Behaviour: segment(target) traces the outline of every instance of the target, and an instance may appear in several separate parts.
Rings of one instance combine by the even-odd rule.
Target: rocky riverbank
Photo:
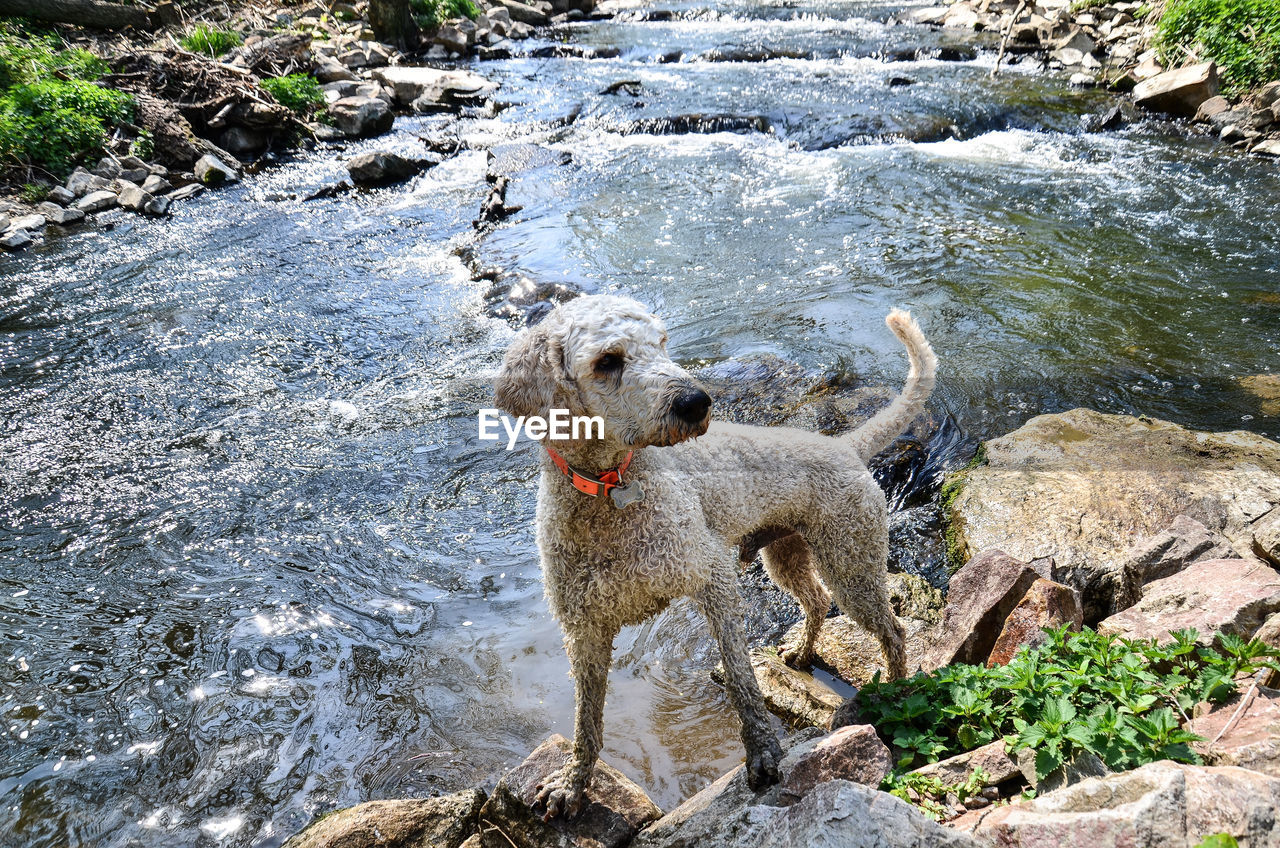
[[[1267,83],[1244,95],[1229,99],[1221,94],[1219,68],[1212,60],[1165,67],[1156,48],[1159,20],[1166,4],[1122,1],[1105,3],[1064,0],[958,0],[949,4],[919,9],[909,14],[906,20],[940,27],[994,33],[1001,37],[1000,56],[1011,64],[1027,60],[1070,74],[1070,84],[1082,87],[1102,86],[1131,96],[1133,103],[1143,110],[1189,120],[1237,148],[1263,156],[1280,157],[1280,81]],[[1117,108],[1096,124],[1095,129],[1110,129],[1127,121],[1124,112]]]
[[[739,766],[665,814],[633,783],[606,762],[598,765],[585,814],[574,822],[543,823],[530,807],[538,785],[566,761],[572,746],[554,735],[489,791],[481,787],[442,798],[365,804],[327,816],[287,843],[291,848],[432,845],[459,846],[748,846],[826,844],[894,846],[1091,845],[1191,846],[1214,834],[1229,834],[1242,846],[1273,845],[1280,836],[1280,695],[1274,661],[1224,681],[1218,697],[1183,708],[1169,691],[1192,749],[1117,771],[1086,750],[1049,770],[1036,749],[1022,749],[1007,736],[900,774],[905,742],[865,721],[877,714],[861,693],[846,702],[813,676],[787,668],[770,648],[753,653],[769,704],[792,727],[779,785],[753,794]],[[1044,628],[1093,629],[1104,644],[1177,646],[1197,631],[1201,647],[1238,652],[1250,639],[1257,657],[1280,649],[1280,445],[1256,434],[1196,432],[1165,422],[1079,410],[1040,417],[984,446],[978,461],[950,478],[946,498],[955,556],[962,562],[945,598],[913,577],[893,575],[894,604],[907,627],[909,663],[927,673],[958,663],[997,669],[1010,663],[1025,667],[1027,652],[1059,644]],[[867,687],[879,664],[879,650],[871,636],[842,616],[828,621],[818,648],[818,665],[856,687]],[[1108,690],[1128,672],[1088,672],[1080,686]],[[1154,698],[1134,707],[1134,720],[1163,711]],[[1078,736],[1103,751],[1105,740]],[[935,700],[925,710],[954,709]]]
[[[374,39],[366,2],[268,8],[247,7],[222,19],[202,17],[243,42],[220,55],[206,55],[179,47],[179,38],[192,22],[176,22],[144,38],[128,33],[99,38],[70,32],[66,40],[101,54],[112,70],[99,84],[132,96],[136,105],[133,122],[117,128],[101,160],[76,169],[64,182],[53,182],[47,174],[35,174],[22,190],[0,199],[0,248],[14,252],[41,240],[50,228],[70,229],[122,211],[158,217],[168,214],[171,204],[194,197],[206,188],[227,184],[292,148],[373,137],[390,131],[396,114],[457,113],[484,109],[495,87],[474,73],[438,67],[472,57],[501,58],[522,54],[518,43],[548,25],[580,20],[593,13],[593,0],[480,0],[472,15],[447,19],[421,33],[413,50],[400,50]],[[353,163],[353,183],[371,185],[406,178],[440,160],[426,153],[412,164],[384,159]],[[316,81],[324,103],[294,104],[267,83],[301,74]],[[573,51],[551,47],[546,55]]]

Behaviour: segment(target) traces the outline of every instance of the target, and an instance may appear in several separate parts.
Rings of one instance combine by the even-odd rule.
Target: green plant
[[[915,805],[932,819],[939,820],[947,815],[949,809],[943,804],[949,794],[954,794],[961,804],[968,798],[982,792],[990,776],[980,768],[975,768],[960,784],[944,784],[939,777],[913,773],[891,772],[882,783],[880,788],[907,802]]]
[[[1219,833],[1205,836],[1195,848],[1239,848],[1238,842],[1235,837],[1228,833]]]
[[[130,154],[144,160],[150,160],[155,154],[154,135],[151,131],[142,129],[134,140],[130,142],[129,148]]]
[[[478,17],[481,11],[472,0],[410,0],[410,8],[417,26],[425,30],[435,30],[445,21],[463,17],[473,20]]]
[[[1075,13],[1107,5],[1110,0],[1073,0],[1069,8],[1070,12]]]
[[[214,28],[204,24],[200,24],[191,29],[180,41],[181,46],[189,51],[215,57],[221,56],[241,43],[242,39],[240,35],[233,31]]]
[[[1280,0],[1171,0],[1159,22],[1155,44],[1165,65],[1178,65],[1191,56],[1201,61],[1213,59],[1218,65],[1224,93],[1233,96],[1244,93],[1252,87],[1280,77]]]
[[[1140,22],[1146,19],[1152,13],[1152,7],[1144,2],[1143,4],[1133,11],[1132,16],[1134,20]]]
[[[1043,778],[1083,751],[1095,754],[1113,769],[1126,769],[1164,758],[1187,762],[1199,761],[1189,744],[1199,738],[1182,728],[1186,716],[1199,701],[1223,702],[1236,692],[1235,678],[1263,667],[1278,668],[1275,651],[1259,641],[1220,634],[1216,648],[1198,648],[1196,631],[1177,631],[1168,645],[1101,635],[1089,629],[1074,634],[1066,627],[1045,631],[1049,641],[1038,649],[1022,649],[1006,667],[957,665],[889,683],[876,679],[861,690],[858,701],[862,714],[892,746],[899,772],[1003,738],[1011,751],[1034,749],[1037,774]]]
[[[109,69],[103,61],[83,50],[65,49],[55,37],[40,35],[26,37],[12,29],[0,25],[0,165],[11,168],[41,168],[60,175],[81,159],[100,150],[105,140],[107,127],[131,120],[134,102],[129,94],[100,87],[93,82]]]
[[[324,93],[315,79],[307,74],[293,74],[288,76],[264,79],[261,84],[279,103],[297,114],[305,115],[325,103]]]
[[[21,187],[20,194],[20,199],[29,204],[35,204],[44,201],[49,196],[50,188],[48,185],[37,183],[26,183]]]

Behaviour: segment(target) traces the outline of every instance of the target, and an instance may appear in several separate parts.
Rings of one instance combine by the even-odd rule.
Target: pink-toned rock
[[[1275,508],[1256,522],[1250,527],[1253,537],[1253,551],[1259,556],[1280,567],[1280,508]]]
[[[1193,719],[1187,729],[1203,737],[1204,741],[1193,744],[1194,749],[1213,765],[1238,766],[1265,773],[1280,778],[1280,691],[1260,687],[1217,707],[1207,714]],[[1241,709],[1242,698],[1248,699]]]
[[[1270,615],[1280,610],[1280,575],[1261,561],[1238,559],[1221,559],[1199,562],[1176,574],[1148,584],[1138,604],[1099,623],[1097,632],[1132,638],[1169,641],[1171,631],[1193,627],[1199,632],[1201,644],[1209,645],[1216,630],[1248,638],[1255,633]]]
[[[1210,834],[1230,833],[1244,846],[1273,846],[1280,842],[1276,811],[1280,804],[1280,780],[1261,773],[1234,767],[1198,767],[1162,761],[1100,779],[1094,777],[1026,802],[992,809],[981,816],[965,816],[954,823],[984,842],[1008,848],[1186,848]]]
[[[601,759],[596,764],[580,814],[572,822],[559,817],[548,823],[532,807],[541,785],[568,762],[572,753],[572,743],[556,733],[543,743],[522,763],[503,777],[480,812],[480,835],[483,848],[509,848],[513,844],[526,848],[616,848],[627,845],[644,825],[659,818],[663,813],[636,784]]]
[[[965,782],[971,774],[980,769],[988,776],[983,785],[995,786],[1008,780],[1023,777],[1019,765],[1008,753],[1003,740],[997,740],[979,748],[914,770],[916,774],[938,778],[944,785],[957,785]]]
[[[924,658],[923,669],[930,670],[956,663],[982,664],[989,656],[1005,620],[1035,582],[1042,577],[1031,567],[999,550],[988,550],[976,555],[952,577],[941,624],[934,630],[932,646]]]
[[[780,766],[784,776],[780,801],[783,806],[803,797],[817,785],[830,780],[841,779],[877,788],[892,767],[891,753],[877,735],[875,728],[869,725],[851,725],[839,729],[823,737],[801,744],[789,752]]]
[[[1139,83],[1133,90],[1134,101],[1142,107],[1183,117],[1193,117],[1203,103],[1218,94],[1218,81],[1216,65],[1211,61],[1184,67],[1158,74]]]
[[[1183,570],[1193,563],[1205,560],[1234,558],[1238,556],[1224,536],[1209,530],[1200,522],[1185,515],[1177,515],[1165,530],[1135,544],[1125,555],[1121,565],[1122,577],[1116,592],[1116,604],[1108,613],[1118,612],[1137,602],[1142,596],[1145,585]]]
[[[1083,620],[1080,602],[1076,591],[1064,585],[1041,578],[1033,583],[1025,596],[1009,614],[987,660],[987,667],[1009,664],[1021,646],[1038,647],[1048,640],[1042,628],[1055,628],[1069,623],[1078,631]]]

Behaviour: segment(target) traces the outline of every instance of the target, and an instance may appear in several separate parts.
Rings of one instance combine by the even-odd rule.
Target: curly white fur
[[[853,433],[840,439],[788,428],[759,428],[710,421],[697,399],[705,397],[695,380],[667,357],[664,325],[635,300],[612,296],[580,297],[553,310],[540,324],[521,333],[509,348],[495,385],[497,404],[513,415],[546,415],[552,407],[605,419],[605,439],[556,443],[557,448],[575,468],[597,471],[615,467],[635,449],[626,482],[643,486],[645,499],[624,509],[577,491],[544,454],[538,500],[537,535],[550,609],[561,623],[576,685],[575,756],[540,792],[547,816],[576,815],[602,743],[602,720],[613,639],[622,626],[643,621],[680,596],[691,596],[705,615],[722,654],[729,698],[740,716],[750,784],[755,788],[777,780],[780,755],[749,660],[736,581],[738,555],[750,558],[759,548],[771,579],[798,599],[805,612],[804,639],[785,659],[805,667],[833,596],[839,607],[880,639],[890,678],[906,673],[902,629],[891,609],[885,585],[888,540],[886,499],[866,468],[865,460],[888,444],[920,413],[936,379],[936,358],[914,319],[895,309],[885,320],[907,348],[912,368],[901,396]]]

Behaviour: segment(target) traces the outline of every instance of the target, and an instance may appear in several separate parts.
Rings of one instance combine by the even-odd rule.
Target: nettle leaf
[[[1053,747],[1045,747],[1036,752],[1035,763],[1037,778],[1041,781],[1063,765],[1063,758],[1060,751]]]

